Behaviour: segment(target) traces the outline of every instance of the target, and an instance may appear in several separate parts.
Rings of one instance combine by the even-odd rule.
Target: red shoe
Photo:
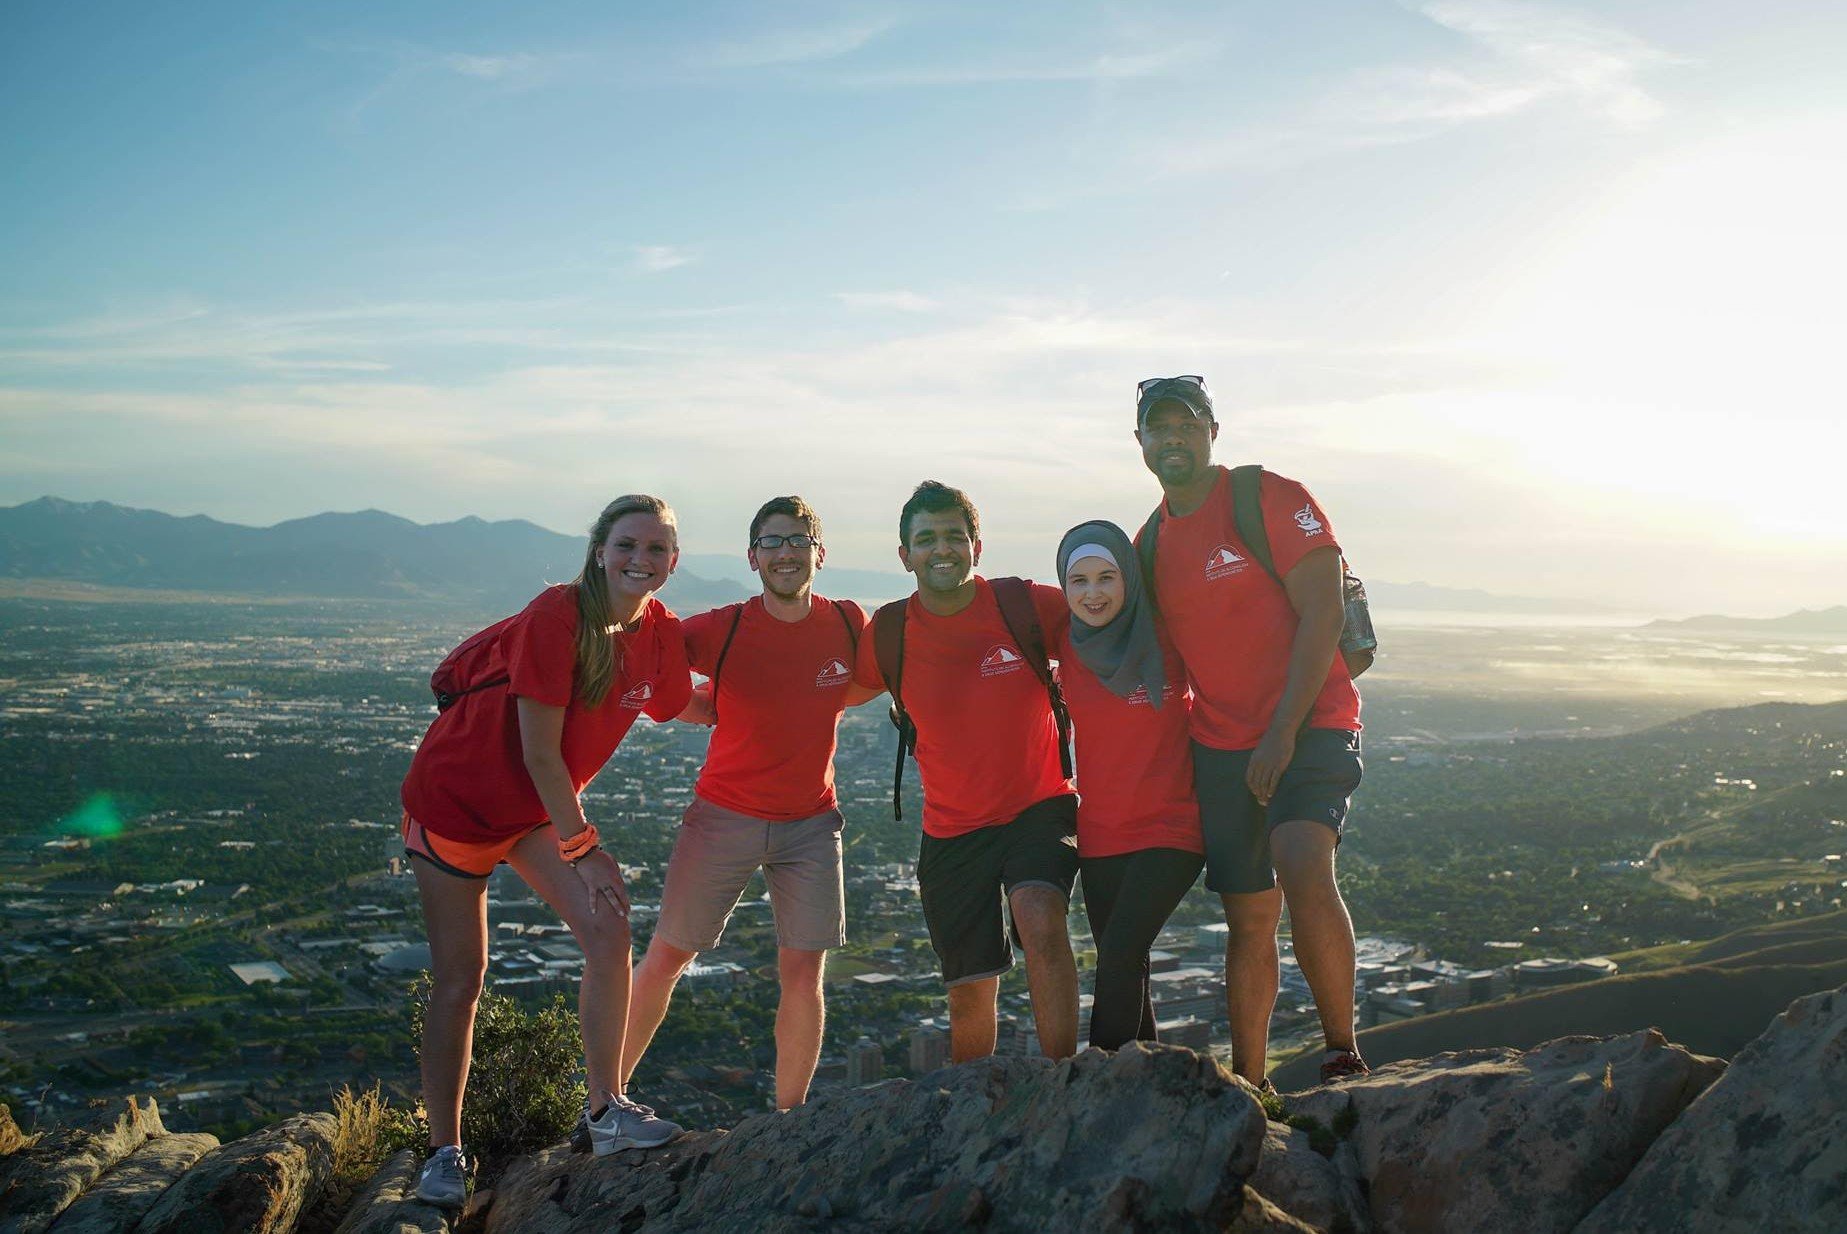
[[[1349,1048],[1327,1051],[1320,1067],[1320,1077],[1323,1084],[1331,1083],[1351,1077],[1370,1075],[1370,1068],[1357,1050]]]

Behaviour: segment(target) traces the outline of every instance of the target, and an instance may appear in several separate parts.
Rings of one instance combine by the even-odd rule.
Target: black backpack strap
[[[479,691],[510,684],[510,677],[502,676],[451,692],[433,690],[435,700],[439,713],[446,710],[462,697]]]
[[[832,601],[846,628],[851,653],[849,662],[856,658],[859,637],[866,623],[864,611],[856,602],[844,600]]]
[[[1280,586],[1283,581],[1275,568],[1261,504],[1261,465],[1249,464],[1231,469],[1230,475],[1235,529],[1239,538],[1264,570]]]
[[[719,653],[714,665],[714,669],[709,681],[711,692],[714,722],[717,718],[719,678],[733,641],[739,628],[746,601],[734,606],[732,619]]]
[[[898,740],[893,782],[893,807],[895,820],[902,821],[901,790],[904,762],[907,753],[915,758],[916,728],[903,704],[901,691],[908,598],[887,603],[875,611],[872,624],[876,660],[881,675],[892,698],[891,719],[898,732]]]
[[[1155,584],[1158,535],[1163,516],[1164,500],[1149,515],[1136,539],[1136,544],[1139,560],[1143,595],[1158,618],[1159,608]]]
[[[1067,780],[1073,773],[1070,746],[1071,722],[1059,682],[1052,673],[1043,631],[1033,599],[1030,582],[1016,577],[1004,577],[989,580],[1004,622],[1027,662],[1046,690],[1057,727],[1061,768]]]

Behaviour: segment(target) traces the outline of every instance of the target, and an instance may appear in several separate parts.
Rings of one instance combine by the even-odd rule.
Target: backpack
[[[1230,477],[1235,531],[1265,572],[1281,587],[1284,581],[1276,571],[1260,499],[1261,465],[1252,464],[1231,468]],[[1343,554],[1342,561],[1344,624],[1338,648],[1351,678],[1358,678],[1372,665],[1377,645],[1363,582],[1351,570]],[[1147,595],[1153,600],[1157,536],[1165,503],[1151,513],[1138,538],[1138,548]]]
[[[718,684],[729,650],[740,624],[747,601],[736,605],[726,636],[722,644],[710,678],[710,684],[714,719],[716,723],[718,703]],[[860,631],[865,625],[864,612],[857,603],[842,600],[833,602],[846,628],[850,650],[847,664],[851,665],[856,657]]]
[[[431,674],[430,685],[439,713],[447,710],[461,697],[478,691],[508,684],[509,678],[505,673],[490,680],[482,680],[497,644],[498,637],[519,615],[501,620],[469,637],[447,654]]]
[[[1046,689],[1057,730],[1061,769],[1067,779],[1074,774],[1071,753],[1071,720],[1059,683],[1052,673],[1044,637],[1028,581],[1015,577],[1002,577],[989,580],[1006,628],[1037,678]],[[893,783],[894,820],[902,821],[900,793],[906,754],[915,759],[917,728],[903,704],[901,692],[908,597],[882,605],[873,616],[872,630],[878,667],[892,697],[891,718],[899,736]]]

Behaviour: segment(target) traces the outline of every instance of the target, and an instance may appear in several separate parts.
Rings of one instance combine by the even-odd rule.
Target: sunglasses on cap
[[[1172,377],[1160,377],[1143,380],[1137,384],[1138,399],[1150,392],[1153,388],[1163,386],[1169,383],[1183,384],[1202,391],[1206,390],[1205,377],[1198,375],[1181,375]]]

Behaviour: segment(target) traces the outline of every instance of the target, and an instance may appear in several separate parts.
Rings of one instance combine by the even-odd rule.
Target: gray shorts
[[[695,795],[683,818],[667,870],[655,936],[681,951],[702,952],[716,945],[753,872],[764,869],[780,948],[823,951],[843,944],[845,922],[841,832],[844,820],[837,808],[796,822],[770,822],[721,807]]]

